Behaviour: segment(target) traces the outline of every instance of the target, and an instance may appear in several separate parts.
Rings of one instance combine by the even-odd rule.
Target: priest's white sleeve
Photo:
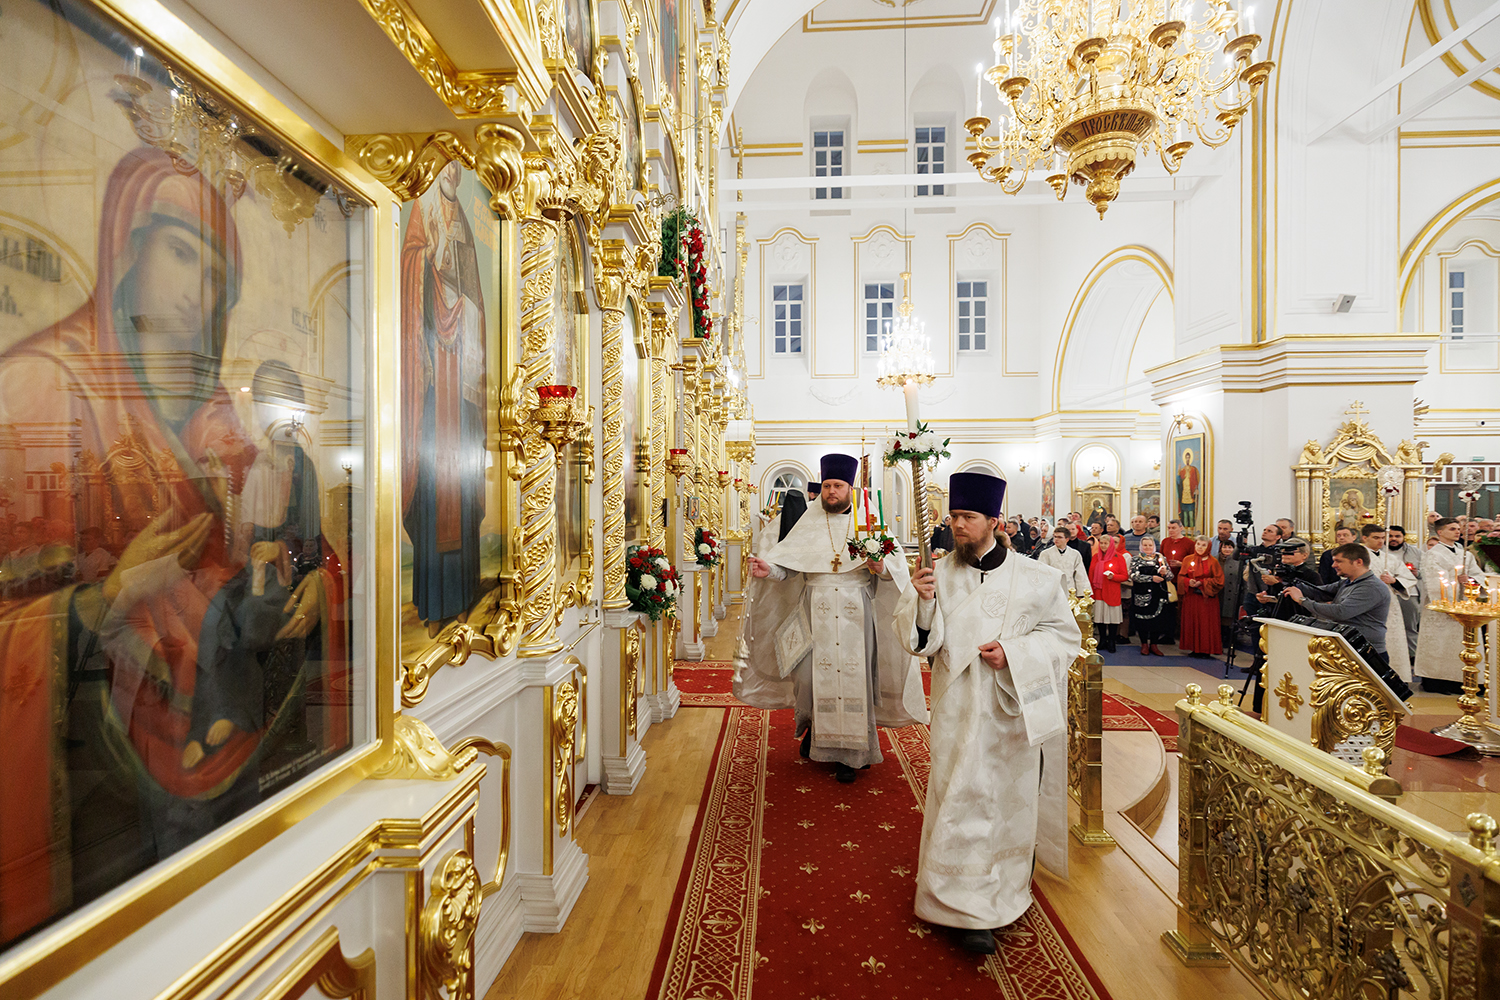
[[[1008,674],[1024,719],[1030,744],[1034,746],[1066,729],[1067,666],[1080,653],[1082,636],[1065,595],[1056,587],[1044,587],[1030,597],[1028,610],[1036,614],[1034,621],[1016,636],[1002,637],[999,641],[1006,654],[1007,669],[995,672],[997,688],[1007,695],[999,675]]]
[[[943,636],[943,618],[937,611],[937,600],[924,601],[919,597],[914,587],[909,587],[901,593],[895,609],[894,622],[896,633],[905,648],[915,656],[934,656],[941,649]],[[921,632],[926,632],[926,643],[921,642]]]

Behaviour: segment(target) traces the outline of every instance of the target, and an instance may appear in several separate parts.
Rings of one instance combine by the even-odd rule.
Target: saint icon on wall
[[[1207,444],[1206,434],[1202,432],[1174,437],[1171,442],[1171,478],[1162,484],[1165,494],[1171,498],[1171,511],[1163,510],[1163,514],[1173,514],[1191,534],[1203,523],[1211,523],[1211,498],[1206,494],[1210,491],[1208,462],[1205,449]]]
[[[1200,470],[1194,463],[1194,455],[1192,449],[1184,449],[1181,454],[1181,465],[1177,471],[1179,510],[1179,517],[1185,529],[1191,529],[1197,527],[1197,514],[1200,496]]]
[[[421,621],[436,622],[464,613],[480,593],[480,527],[485,511],[485,399],[486,393],[485,312],[474,232],[458,192],[464,171],[456,161],[445,166],[435,183],[412,204],[406,220],[401,255],[401,296],[402,518],[412,549],[412,599]]]

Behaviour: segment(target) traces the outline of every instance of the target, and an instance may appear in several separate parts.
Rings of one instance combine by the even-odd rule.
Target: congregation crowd
[[[1281,517],[1250,540],[1229,518],[1217,522],[1215,535],[1191,534],[1181,521],[1137,513],[1124,528],[1119,519],[1096,509],[1087,519],[1077,511],[1049,520],[1011,516],[1002,524],[1008,547],[1061,571],[1066,589],[1094,598],[1094,632],[1102,652],[1116,652],[1121,644],[1138,642],[1141,656],[1163,656],[1163,645],[1175,645],[1187,656],[1206,660],[1236,647],[1252,653],[1257,639],[1253,618],[1291,611],[1353,625],[1404,680],[1418,679],[1429,692],[1456,693],[1459,687],[1438,645],[1419,658],[1424,605],[1434,599],[1440,587],[1483,583],[1485,574],[1500,570],[1476,541],[1500,533],[1495,522],[1482,518],[1428,516],[1425,544],[1416,544],[1401,525],[1339,525],[1334,544],[1314,559],[1310,545],[1291,519]],[[931,548],[939,553],[953,548],[946,517],[931,535]]]

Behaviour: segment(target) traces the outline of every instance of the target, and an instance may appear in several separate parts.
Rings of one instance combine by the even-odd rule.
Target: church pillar
[[[672,439],[671,425],[674,415],[669,404],[671,378],[669,353],[675,342],[669,335],[670,326],[664,309],[652,317],[651,397],[652,402],[650,476],[652,503],[650,533],[650,545],[666,550],[668,525],[667,512],[675,499],[668,492],[666,456]],[[672,716],[680,702],[680,694],[673,681],[672,670],[676,632],[673,622],[664,619],[654,627],[650,677],[654,715],[660,702],[664,719]]]
[[[519,654],[522,658],[548,656],[562,648],[555,635],[556,549],[554,505],[557,467],[552,451],[540,442],[534,424],[528,430],[537,437],[534,447],[528,448],[521,474],[520,543],[517,548],[519,594],[523,621]],[[521,356],[518,363],[523,371],[522,406],[529,414],[538,387],[552,384],[555,374],[553,344],[555,328],[553,287],[558,257],[558,224],[554,219],[537,216],[524,219],[521,226]]]
[[[696,562],[691,557],[694,529],[702,513],[704,460],[699,446],[700,426],[697,373],[700,359],[696,353],[685,352],[678,367],[681,371],[679,414],[680,447],[686,449],[692,465],[687,475],[674,477],[677,497],[673,505],[675,528],[668,536],[674,560],[682,576],[685,593],[679,602],[680,628],[676,652],[677,658],[700,661],[706,656],[701,632],[702,614],[702,594]]]

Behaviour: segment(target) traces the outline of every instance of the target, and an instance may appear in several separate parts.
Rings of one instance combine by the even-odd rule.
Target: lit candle
[[[978,117],[982,116],[982,85],[983,81],[982,68],[982,64],[976,64],[976,101],[975,116]]]
[[[1247,5],[1243,11],[1245,26],[1244,30],[1246,35],[1254,34],[1253,11],[1253,7]]]
[[[906,380],[903,385],[903,391],[906,407],[908,432],[913,434],[917,432],[918,421],[918,383],[913,380]]]
[[[1010,0],[1006,0],[1005,15],[1005,21],[1006,31],[1009,32],[1012,27],[1012,21],[1011,4]]]

